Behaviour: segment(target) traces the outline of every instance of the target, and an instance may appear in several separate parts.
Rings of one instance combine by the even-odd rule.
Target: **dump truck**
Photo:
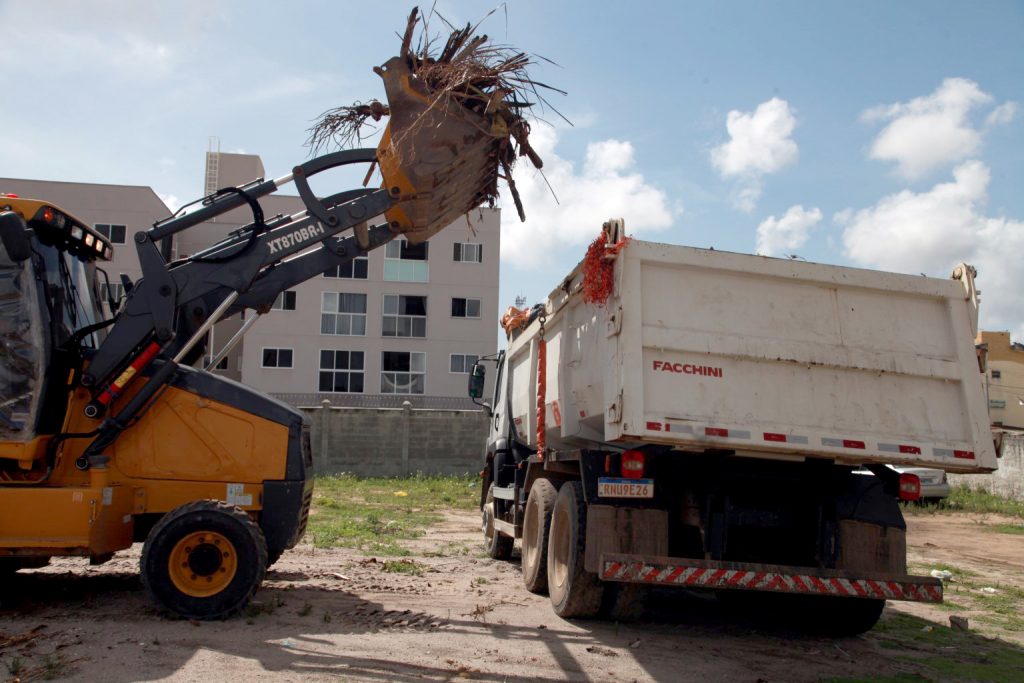
[[[927,466],[953,472],[990,472],[998,465],[975,343],[979,302],[971,266],[960,265],[950,280],[913,276],[625,239],[621,219],[605,223],[600,248],[558,284],[544,303],[510,317],[507,349],[472,368],[469,394],[480,400],[487,361],[497,364],[493,395],[485,404],[490,415],[480,507],[489,556],[507,559],[520,538],[523,581],[530,591],[549,594],[554,612],[563,617],[630,616],[653,586],[715,591],[723,598],[776,599],[765,593],[786,594],[778,611],[798,615],[805,625],[833,633],[859,633],[874,626],[887,600],[942,601],[941,581],[907,574],[905,524],[898,501],[916,498],[920,484],[913,475],[899,475],[887,465]],[[606,300],[588,303],[588,286],[602,281]]]
[[[160,609],[191,619],[219,619],[241,611],[261,584],[268,566],[301,538],[307,522],[313,489],[309,426],[301,413],[267,395],[192,365],[208,356],[213,367],[285,290],[401,237],[414,244],[427,239],[459,216],[493,198],[500,168],[516,152],[507,126],[495,126],[496,117],[511,117],[518,104],[504,105],[503,92],[473,91],[489,109],[474,100],[431,92],[415,72],[430,60],[406,51],[377,68],[388,94],[391,118],[377,148],[341,150],[305,161],[283,176],[220,189],[133,236],[143,276],[134,282],[123,278],[127,299],[107,302],[114,315],[104,318],[98,263],[112,258],[112,244],[92,227],[52,202],[0,194],[0,571],[44,566],[53,556],[81,556],[98,565],[135,542],[143,542],[140,570],[143,584]],[[180,232],[247,206],[253,219],[217,243],[186,258],[172,260],[171,240]],[[317,174],[354,165],[380,169],[383,182],[318,197],[308,183]],[[294,215],[265,216],[259,199],[293,183],[305,208]],[[219,320],[249,311],[239,332],[220,349],[207,351],[210,330]]]

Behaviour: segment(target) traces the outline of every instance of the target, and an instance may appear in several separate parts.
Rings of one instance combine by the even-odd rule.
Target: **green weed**
[[[453,509],[472,510],[479,502],[479,480],[474,477],[448,477],[418,476],[403,478],[363,478],[345,474],[320,477],[316,480],[312,512],[309,522],[309,536],[316,547],[350,547],[385,556],[401,556],[410,554],[400,542],[421,537],[426,528],[442,520],[442,510]]]
[[[412,560],[391,560],[383,562],[383,571],[391,573],[403,573],[418,576],[422,575],[425,570],[424,566]]]

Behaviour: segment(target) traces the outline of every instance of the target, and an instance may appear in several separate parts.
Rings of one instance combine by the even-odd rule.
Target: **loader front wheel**
[[[248,514],[238,508],[217,500],[201,500],[181,506],[166,514],[151,530],[144,545],[141,561],[142,582],[159,607],[188,619],[222,619],[232,615],[246,606],[262,582],[268,562],[266,544],[261,530]]]
[[[527,500],[523,523],[522,544],[522,573],[525,586],[530,592],[542,594],[547,591],[547,554],[549,533],[554,506],[558,491],[550,479],[538,479],[532,486]]]
[[[588,618],[596,616],[601,608],[605,586],[596,575],[585,570],[584,565],[587,513],[581,481],[572,481],[564,484],[557,495],[553,511],[548,544],[547,577],[549,596],[555,613],[564,618]]]

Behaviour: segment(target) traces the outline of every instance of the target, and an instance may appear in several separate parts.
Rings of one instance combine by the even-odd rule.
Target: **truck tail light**
[[[900,500],[907,501],[915,501],[919,499],[921,495],[921,488],[919,476],[909,473],[902,473],[899,479],[899,492],[898,496]]]
[[[643,452],[636,450],[628,450],[622,453],[621,460],[621,465],[622,477],[632,479],[638,479],[643,478],[644,474],[645,457]]]

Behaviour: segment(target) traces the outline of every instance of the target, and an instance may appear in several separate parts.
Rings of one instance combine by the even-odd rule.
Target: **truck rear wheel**
[[[496,508],[496,503],[493,494],[494,485],[492,482],[488,489],[482,511],[482,527],[485,539],[485,546],[489,557],[500,560],[506,560],[511,557],[514,543],[514,539],[500,533],[495,527],[494,523]]]
[[[522,573],[525,586],[531,592],[542,594],[547,591],[547,558],[549,533],[553,511],[557,494],[557,490],[552,481],[547,479],[538,479],[532,486],[527,500],[523,523],[522,544]]]
[[[885,606],[885,600],[858,598],[844,598],[822,597],[813,601],[802,615],[806,618],[805,627],[812,632],[832,636],[854,636],[871,630],[880,618]]]
[[[595,574],[587,572],[584,568],[587,510],[581,482],[574,481],[563,484],[556,498],[549,534],[547,562],[547,579],[550,599],[555,613],[564,618],[576,617],[585,618],[596,616],[600,610],[605,587]]]
[[[265,541],[259,526],[241,509],[216,500],[201,500],[178,507],[165,515],[151,530],[144,544],[141,560],[141,576],[144,585],[159,607],[188,619],[223,619],[244,608],[262,583],[268,561]]]

